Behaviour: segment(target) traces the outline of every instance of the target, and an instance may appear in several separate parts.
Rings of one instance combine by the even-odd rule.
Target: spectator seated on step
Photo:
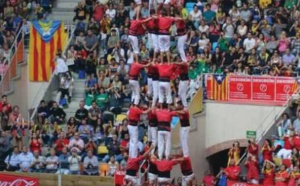
[[[76,155],[78,153],[80,154],[84,149],[84,141],[80,138],[79,133],[75,133],[74,138],[71,139],[69,145],[68,144],[68,149],[72,152],[74,150],[76,151]]]
[[[92,105],[90,109],[87,111],[89,111],[88,122],[89,124],[95,128],[96,128],[97,124],[97,121],[100,117],[101,119],[101,111],[97,105],[96,101],[92,101]]]
[[[35,150],[37,151],[33,151],[34,161],[33,159],[32,168],[32,172],[41,173],[43,173],[45,171],[46,163],[46,157],[42,156],[39,151]]]
[[[56,157],[56,151],[52,148],[50,151],[50,156],[47,157],[45,162],[46,166],[45,172],[48,173],[56,173],[59,167],[59,159],[57,155]]]
[[[84,105],[84,101],[80,101],[79,103],[79,107],[76,112],[75,114],[75,118],[76,122],[81,121],[83,119],[84,119],[88,118],[88,114],[89,114],[87,109],[85,108],[84,107],[85,103]]]
[[[66,114],[62,108],[58,107],[58,106],[57,102],[53,102],[52,105],[52,106],[49,111],[49,119],[50,123],[54,123],[55,121],[59,124],[62,124],[64,122],[66,115]]]
[[[68,147],[69,143],[69,139],[66,138],[64,132],[60,132],[57,139],[54,144],[53,147],[56,152],[57,155],[58,153],[58,155],[62,153],[63,149],[66,147]]]
[[[105,90],[102,86],[102,89],[101,87],[99,93],[95,98],[98,108],[99,107],[102,113],[103,112],[108,108],[109,99],[109,96],[107,92],[105,92]]]
[[[93,136],[94,130],[94,129],[91,125],[87,124],[87,120],[85,119],[83,119],[79,125],[78,129],[78,133],[79,133],[81,139],[86,143],[87,143],[90,137]]]
[[[58,156],[60,164],[59,167],[59,169],[56,174],[65,174],[65,175],[69,174],[70,170],[69,169],[69,164],[68,159],[70,156],[70,154],[67,147],[65,147],[62,149],[62,153]]]

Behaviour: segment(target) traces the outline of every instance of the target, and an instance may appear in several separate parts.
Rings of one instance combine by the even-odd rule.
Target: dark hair
[[[7,95],[3,94],[5,95],[2,95],[2,98],[7,98]]]
[[[162,104],[162,108],[166,108],[164,109],[168,108],[168,104],[165,102],[163,103]]]

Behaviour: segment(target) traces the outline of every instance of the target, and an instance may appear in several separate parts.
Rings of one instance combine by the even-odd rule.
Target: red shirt
[[[289,175],[286,171],[280,171],[276,173],[276,177],[274,178],[278,177],[276,178],[283,178],[286,180],[284,181],[276,181],[276,186],[287,186],[288,185],[288,181]]]
[[[158,20],[158,26],[159,32],[168,33],[169,33],[170,27],[171,27],[173,22],[175,19],[171,17],[159,17]]]
[[[184,20],[180,20],[176,22],[177,34],[180,35],[184,35],[186,32],[186,22]]]
[[[177,115],[177,113],[169,110],[167,109],[159,109],[155,111],[157,117],[158,125],[158,130],[170,131],[171,129],[171,125],[172,117]]]
[[[202,182],[203,182],[205,186],[213,186],[214,184],[215,177],[212,175],[208,176],[204,176]]]
[[[144,68],[144,66],[139,63],[135,62],[134,64],[133,62],[130,68],[129,74],[131,78],[133,78],[137,80],[136,77],[137,79],[139,75],[142,68]]]
[[[142,27],[142,21],[140,20],[135,20],[135,19],[131,21],[129,30],[129,34],[132,35],[137,36],[138,34],[138,30],[139,32],[140,27]]]
[[[226,167],[224,171],[226,172],[228,179],[234,181],[238,181],[239,179],[239,175],[241,171],[239,166],[233,165],[235,166],[228,166],[227,169]]]
[[[5,103],[5,105],[1,100],[0,105],[0,112],[1,112],[5,111],[3,110],[6,109],[6,112],[4,113],[8,114],[12,112],[12,108],[10,104],[9,103]]]
[[[292,150],[293,147],[290,140],[290,137],[284,137],[284,147],[283,148],[285,149]]]
[[[56,150],[58,151],[62,151],[63,147],[64,147],[63,144],[66,146],[69,144],[69,140],[67,139],[58,139],[58,141],[57,139],[55,143],[56,145]]]
[[[157,20],[156,19],[152,19],[148,21],[146,25],[149,32],[150,33],[155,33],[157,30]]]
[[[37,140],[31,140],[30,147],[31,152],[38,151],[40,154],[41,150],[41,146],[42,147],[41,143]]]
[[[141,109],[135,106],[131,106],[133,107],[130,107],[128,117],[129,121],[129,125],[137,125],[137,124],[140,119],[140,117],[143,112]]]
[[[185,157],[183,161],[180,163],[181,171],[184,176],[188,176],[192,174],[193,174],[192,165],[190,157]]]
[[[179,117],[180,117],[180,121],[181,127],[186,127],[190,126],[190,116],[188,111],[186,110],[181,110],[184,111],[184,114],[180,114]]]
[[[300,150],[300,136],[295,136],[294,139],[294,147],[298,150]]]
[[[248,161],[246,165],[246,166],[248,169],[247,176],[247,180],[249,181],[253,179],[258,180],[259,180],[259,174],[258,163],[253,161]]]
[[[275,176],[275,173],[273,169],[269,169],[271,170],[265,170],[264,173],[264,178],[263,185],[266,186],[274,186],[275,184],[274,180]]]
[[[259,148],[257,144],[252,144],[248,146],[248,152],[252,155],[257,157],[258,155]]]
[[[272,156],[273,152],[273,148],[271,146],[271,149],[266,148],[268,147],[264,147],[263,146],[262,151],[263,160],[266,160],[273,161],[273,157]]]
[[[165,63],[163,64],[159,64],[157,65],[159,76],[159,78],[165,78],[170,79],[173,74],[176,67],[174,64],[169,64]]]
[[[139,169],[140,164],[139,166],[140,161],[141,161],[145,158],[142,156],[140,156],[136,158],[129,158],[127,162],[127,169],[126,169],[127,171],[131,170],[134,171],[138,171]]]
[[[158,80],[159,79],[159,75],[158,68],[156,65],[150,65],[148,68],[148,77],[152,78],[154,80]]]
[[[100,21],[102,18],[103,20],[103,18],[105,11],[105,7],[101,5],[99,5],[95,7],[94,11],[93,16],[96,21]]]
[[[157,127],[157,117],[155,112],[151,111],[148,113],[148,118],[150,127]]]
[[[172,170],[173,166],[177,164],[177,162],[172,160],[158,160],[154,162],[156,165],[159,172],[167,172]]]

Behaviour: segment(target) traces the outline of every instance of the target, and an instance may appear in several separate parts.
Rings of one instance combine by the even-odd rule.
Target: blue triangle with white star
[[[226,75],[222,74],[214,74],[213,76],[216,81],[218,84],[222,84],[223,81],[226,77]]]

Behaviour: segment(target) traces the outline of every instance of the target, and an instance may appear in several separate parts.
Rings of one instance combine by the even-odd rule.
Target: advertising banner
[[[286,101],[289,97],[289,96],[293,94],[297,87],[297,83],[294,78],[284,77],[280,77],[282,78],[276,78],[276,101]]]
[[[229,77],[229,99],[232,100],[250,100],[252,96],[251,88],[252,80],[251,82],[251,77],[247,76],[238,76],[234,75]]]
[[[3,186],[38,186],[39,184],[39,180],[36,178],[20,176],[4,174],[0,174],[0,185]]]
[[[243,183],[245,182],[241,182],[229,181],[228,179],[227,184],[227,186],[254,186],[253,184]],[[256,186],[260,186],[262,185],[254,185]]]
[[[253,100],[264,101],[275,101],[275,77],[252,77],[252,86],[253,96]]]

